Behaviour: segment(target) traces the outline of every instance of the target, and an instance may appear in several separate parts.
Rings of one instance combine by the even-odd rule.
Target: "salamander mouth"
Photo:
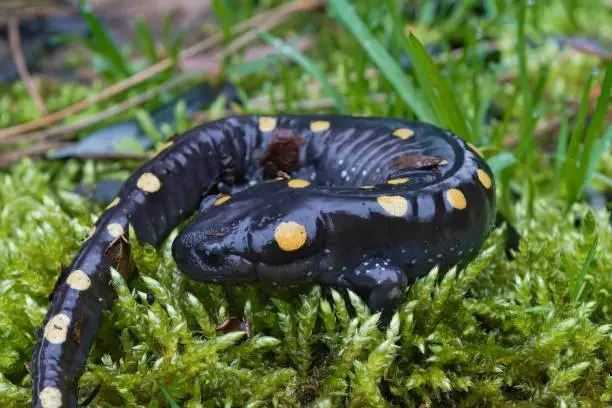
[[[203,282],[226,283],[251,282],[257,280],[257,269],[255,264],[240,255],[224,253],[220,248],[212,248],[186,247],[178,245],[172,245],[173,256],[179,269],[192,279]]]

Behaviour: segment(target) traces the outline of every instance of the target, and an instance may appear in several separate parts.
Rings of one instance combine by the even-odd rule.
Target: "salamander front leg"
[[[387,260],[378,258],[372,258],[360,264],[348,278],[348,279],[358,293],[367,300],[368,305],[372,311],[376,312],[380,311],[386,317],[390,317],[395,311],[399,305],[408,283],[408,280],[403,270],[395,265],[390,264]]]

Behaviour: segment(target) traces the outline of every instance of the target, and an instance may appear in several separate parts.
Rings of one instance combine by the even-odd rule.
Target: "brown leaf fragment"
[[[264,179],[273,179],[279,177],[279,173],[283,173],[288,174],[296,170],[299,166],[299,150],[303,143],[303,138],[294,134],[286,129],[278,129],[273,136],[270,144],[260,160],[260,165],[264,174]]]
[[[424,155],[420,153],[409,153],[396,157],[391,164],[391,168],[396,169],[430,169],[438,167],[445,161],[441,158],[436,156],[430,156]]]

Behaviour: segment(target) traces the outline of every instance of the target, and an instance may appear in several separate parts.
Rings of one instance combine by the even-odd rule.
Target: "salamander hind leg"
[[[388,260],[380,258],[370,258],[359,265],[347,278],[352,285],[354,290],[366,300],[369,307],[373,312],[381,312],[385,320],[391,316],[399,306],[405,290],[408,284],[408,280],[403,270],[399,267],[391,264]]]

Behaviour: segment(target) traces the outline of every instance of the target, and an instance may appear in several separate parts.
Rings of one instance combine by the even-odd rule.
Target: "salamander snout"
[[[178,236],[173,243],[172,248],[173,256],[179,268],[191,278],[200,281],[226,283],[255,281],[257,277],[255,265],[244,256],[244,251],[240,250],[240,245],[237,245],[235,233],[227,233],[218,230],[214,232],[201,223],[209,224],[204,220],[200,221],[194,220],[193,224],[188,225]]]

